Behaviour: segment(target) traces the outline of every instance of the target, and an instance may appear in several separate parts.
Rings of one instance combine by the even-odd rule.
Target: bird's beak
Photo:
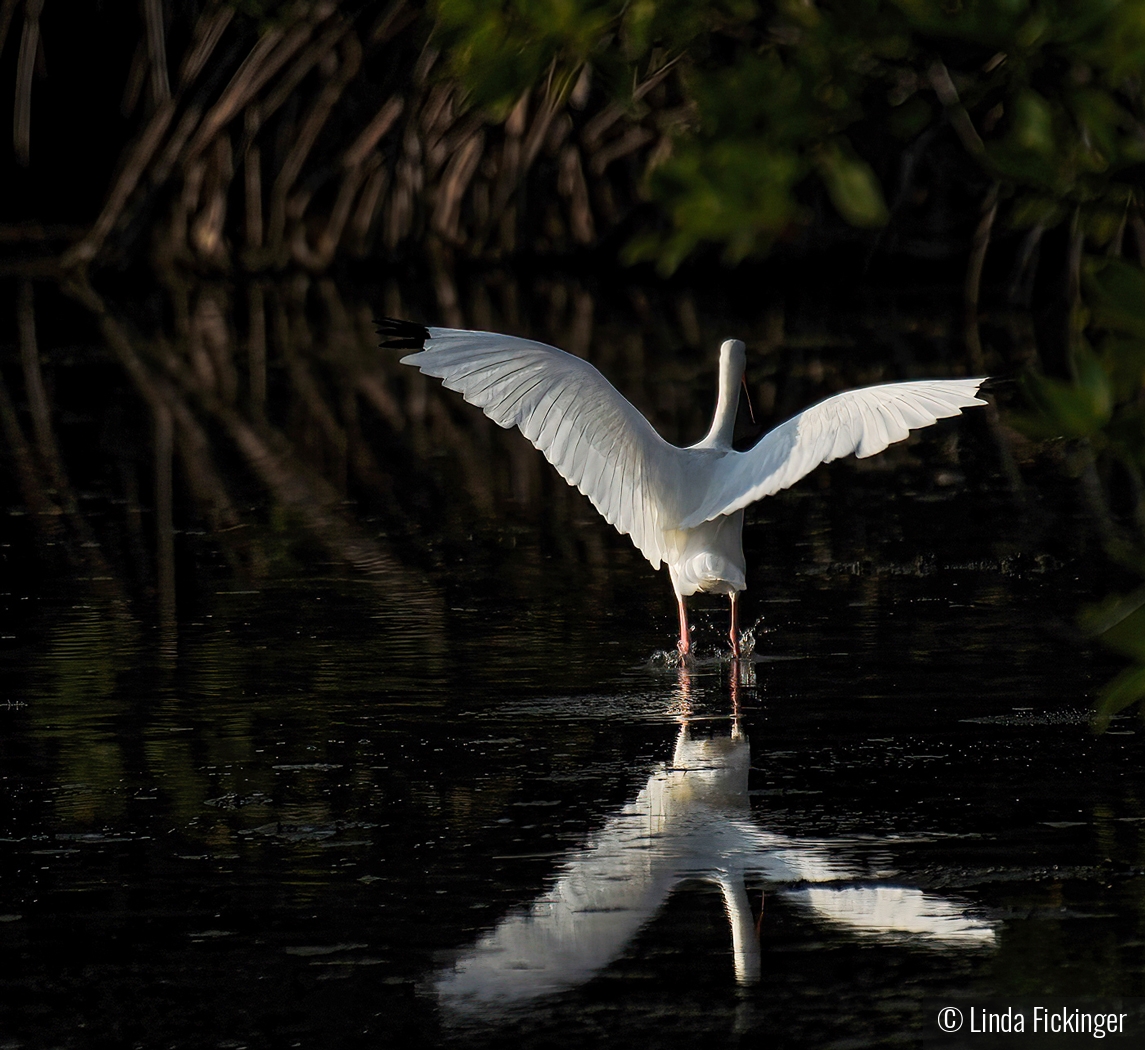
[[[745,373],[741,378],[741,382],[746,399],[750,419],[753,425],[758,425],[750,397],[750,393]]]

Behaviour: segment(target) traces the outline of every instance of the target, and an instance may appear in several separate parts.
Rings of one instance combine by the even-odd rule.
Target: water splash
[[[765,634],[774,632],[774,628],[762,627],[765,617],[761,615],[741,632],[740,641],[741,657],[749,660],[753,657],[757,643],[757,634]]]
[[[677,650],[668,650],[658,649],[653,652],[643,666],[651,670],[676,670],[685,666],[685,660]]]
[[[718,643],[710,647],[703,646],[693,639],[690,654],[685,658],[675,649],[657,649],[649,656],[644,665],[648,670],[673,670],[723,666],[731,664],[735,659],[723,637]],[[759,635],[770,633],[775,629],[762,627],[765,616],[761,615],[741,632],[739,661],[747,663],[758,662],[762,659],[754,655]]]
[[[729,649],[718,647],[707,648],[694,645],[686,658],[676,650],[655,650],[643,665],[646,669],[655,671],[668,670],[685,670],[696,671],[706,669],[715,669],[731,664],[734,660]],[[740,661],[750,659],[750,654],[741,654]]]

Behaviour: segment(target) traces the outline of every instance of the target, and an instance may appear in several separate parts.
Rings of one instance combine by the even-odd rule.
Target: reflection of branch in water
[[[28,719],[33,738],[47,742],[59,789],[50,793],[50,805],[63,829],[121,818],[130,791],[125,791],[126,753],[131,753],[123,738],[134,733],[143,719],[125,717],[132,706],[131,692],[120,689],[122,678],[137,657],[140,643],[139,623],[117,602],[77,602],[56,617],[49,631],[49,641],[34,671],[37,679],[36,702],[29,704]]]
[[[13,458],[17,479],[25,504],[40,526],[53,542],[63,534],[59,519],[63,513],[50,496],[37,468],[32,449],[22,430],[15,405],[12,401],[3,378],[0,373],[0,422],[7,445]]]
[[[29,408],[33,419],[33,426],[38,451],[62,496],[67,491],[50,419],[50,415],[42,378],[37,338],[33,291],[33,284],[29,281],[21,281],[17,298],[17,321],[21,359]]]
[[[51,532],[61,535],[60,518],[65,522],[74,542],[65,544],[65,556],[87,566],[93,576],[118,593],[120,589],[87,521],[81,512],[61,456],[55,436],[42,375],[36,325],[34,293],[31,280],[20,283],[16,304],[17,324],[26,395],[33,422],[35,445],[34,450],[24,437],[17,413],[5,389],[0,399],[4,430],[15,457],[21,486],[37,521],[44,523]],[[46,475],[47,485],[41,480]]]
[[[330,382],[336,387],[338,408],[349,470],[368,492],[385,498],[392,503],[395,489],[392,477],[383,469],[362,429],[358,395],[369,384],[364,382],[368,378],[361,351],[363,336],[355,326],[339,295],[336,283],[328,278],[317,282],[317,289],[327,313],[328,327],[323,341]],[[396,404],[385,386],[372,377],[374,390],[384,392],[382,403],[392,407]],[[370,324],[366,329],[366,346],[373,342],[373,330]],[[299,310],[298,315],[302,323],[306,323],[306,311]]]
[[[161,645],[166,654],[174,655],[176,640],[176,608],[174,530],[174,492],[173,475],[174,439],[172,414],[166,406],[159,406],[154,414],[156,534],[157,583]]]
[[[811,908],[817,917],[855,933],[908,938],[908,944],[946,949],[992,947],[995,937],[993,925],[965,915],[963,903],[902,886],[851,884],[866,874],[830,840],[801,840],[766,831],[754,821],[748,802],[749,742],[736,723],[729,736],[695,737],[686,719],[680,725],[671,764],[654,771],[637,798],[605,823],[584,847],[566,856],[554,885],[525,910],[511,914],[436,977],[436,990],[443,1003],[462,1011],[497,1010],[582,984],[619,956],[679,883],[698,879],[719,885],[732,934],[732,954],[738,983],[758,981],[761,970],[759,930],[748,899],[745,879],[752,876],[776,884],[813,883],[824,885],[788,890],[785,896]]]
[[[437,622],[441,615],[440,604],[432,587],[421,575],[405,568],[388,550],[338,512],[344,498],[336,488],[297,459],[289,439],[274,428],[246,419],[235,405],[220,397],[212,381],[171,353],[164,362],[173,381],[154,376],[125,329],[90,286],[76,282],[68,290],[96,315],[99,327],[157,420],[173,417],[180,426],[186,421],[188,432],[203,436],[204,444],[186,443],[197,455],[201,476],[218,478],[213,469],[205,469],[210,451],[188,399],[223,427],[247,464],[279,504],[296,516],[300,523],[336,557],[386,585],[387,592],[402,594],[404,605],[414,604]],[[429,636],[444,639],[439,622]],[[236,344],[228,335],[227,344],[234,352]]]
[[[315,440],[307,435],[307,444],[325,471],[326,477],[334,476],[336,486],[344,497],[346,489],[346,463],[347,441],[345,432],[311,372],[307,358],[313,344],[300,299],[303,293],[291,295],[291,317],[281,294],[274,296],[272,314],[274,335],[278,350],[286,364],[292,392],[298,397],[304,420],[315,424],[320,440]]]
[[[238,525],[239,519],[222,479],[212,462],[209,440],[188,406],[175,392],[166,379],[154,375],[134,347],[123,326],[111,315],[103,301],[87,283],[75,281],[65,285],[64,290],[93,313],[104,339],[119,361],[135,389],[149,409],[153,422],[161,415],[169,412],[175,422],[179,439],[178,449],[190,489],[211,525],[223,535]]]
[[[250,414],[253,422],[260,424],[265,422],[267,395],[267,338],[264,288],[260,282],[252,282],[248,287],[248,343],[247,364]]]
[[[373,401],[391,409],[395,404],[387,389],[365,370],[362,352],[362,335],[352,325],[333,281],[326,279],[317,282],[317,288],[327,312],[327,330],[314,333],[307,307],[308,282],[302,280],[291,285],[288,312],[282,290],[275,298],[274,323],[275,345],[286,362],[292,391],[298,394],[304,410],[299,414],[304,427],[312,419],[318,424],[319,446],[304,434],[309,459],[328,477],[333,473],[338,489],[344,493],[349,489],[350,475],[370,494],[393,497],[394,482],[377,461],[372,448],[361,431],[356,389],[369,389]],[[297,441],[298,421],[292,412],[292,431]],[[372,351],[372,326],[366,339]]]

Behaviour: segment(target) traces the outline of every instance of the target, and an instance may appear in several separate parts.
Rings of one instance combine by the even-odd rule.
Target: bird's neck
[[[721,368],[716,409],[710,429],[704,439],[700,442],[700,446],[710,448],[731,448],[733,435],[739,400],[739,389],[742,373],[738,375],[731,368]]]

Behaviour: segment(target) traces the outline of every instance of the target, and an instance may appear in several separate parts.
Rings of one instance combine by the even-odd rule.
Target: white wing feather
[[[680,520],[678,528],[692,528],[708,520],[731,513],[794,484],[817,466],[853,452],[860,458],[868,457],[907,437],[910,430],[932,425],[939,419],[958,415],[963,408],[987,403],[974,396],[984,378],[916,381],[880,385],[843,392],[812,406],[768,433],[752,448],[744,453],[732,452],[709,465],[708,484],[697,506]]]
[[[874,455],[915,430],[985,402],[974,396],[984,379],[928,380],[888,384],[847,391],[824,400],[777,427],[746,452],[703,448],[681,449],[661,439],[649,422],[588,362],[542,343],[495,333],[429,327],[424,349],[401,359],[438,378],[504,428],[518,427],[568,482],[585,494],[606,520],[633,541],[656,569],[670,556],[665,531],[692,528],[789,487],[819,465],[854,452],[859,459]]]
[[[437,378],[504,428],[516,426],[568,482],[584,493],[607,521],[632,540],[656,569],[668,555],[663,532],[674,525],[670,494],[679,491],[678,479],[684,451],[664,441],[645,418],[588,362],[543,343],[492,333],[429,327],[425,349],[400,359]]]

